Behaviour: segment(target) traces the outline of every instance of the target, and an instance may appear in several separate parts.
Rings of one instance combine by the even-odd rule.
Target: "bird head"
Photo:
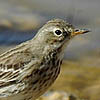
[[[54,19],[49,21],[39,30],[39,31],[36,37],[37,37],[40,42],[40,43],[49,45],[55,48],[62,47],[60,46],[64,47],[63,46],[65,47],[65,44],[67,44],[69,40],[70,40],[74,37],[80,34],[88,33],[89,31],[90,30],[82,29],[76,29],[73,27],[74,26],[65,21],[61,19]]]

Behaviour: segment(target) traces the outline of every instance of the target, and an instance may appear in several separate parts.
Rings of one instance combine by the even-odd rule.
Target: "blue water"
[[[0,32],[0,45],[7,45],[18,44],[27,40],[32,39],[30,38],[34,37],[35,33],[34,31],[27,31],[29,32],[25,31],[24,32],[22,31],[18,31],[10,30],[7,30]]]

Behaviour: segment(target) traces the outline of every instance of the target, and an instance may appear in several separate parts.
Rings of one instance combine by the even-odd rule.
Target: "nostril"
[[[80,29],[76,29],[75,32],[78,32],[79,30]]]

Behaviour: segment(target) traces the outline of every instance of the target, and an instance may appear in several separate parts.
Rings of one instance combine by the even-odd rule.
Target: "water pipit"
[[[21,44],[10,50],[0,55],[0,100],[34,100],[44,93],[54,82],[58,76],[60,72],[60,68],[62,61],[64,53],[64,51],[70,40],[75,36],[79,34],[81,34],[89,32],[88,30],[82,29],[84,30],[76,29],[72,26],[72,25],[61,19],[54,19],[52,20],[47,22],[38,32],[34,38]]]

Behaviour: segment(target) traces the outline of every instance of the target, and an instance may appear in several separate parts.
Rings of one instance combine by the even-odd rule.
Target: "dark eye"
[[[61,36],[62,34],[63,33],[59,30],[56,30],[55,33],[56,35]]]

